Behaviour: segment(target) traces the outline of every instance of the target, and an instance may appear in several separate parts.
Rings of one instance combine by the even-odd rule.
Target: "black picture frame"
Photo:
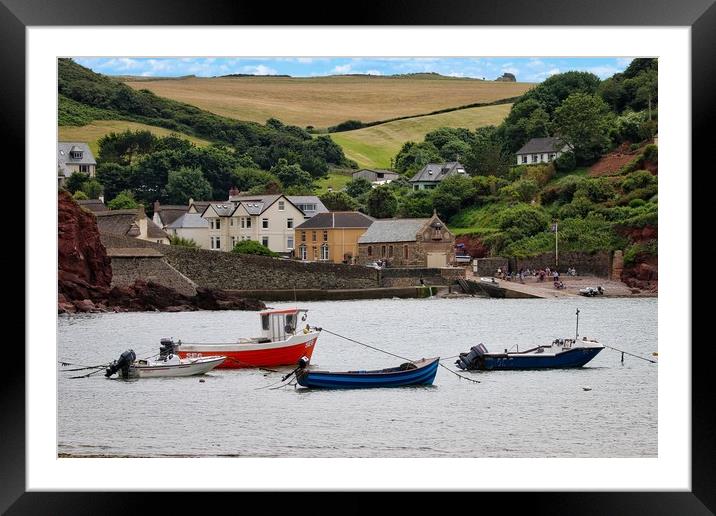
[[[0,63],[5,74],[0,102],[0,116],[6,129],[5,144],[11,148],[25,148],[25,28],[30,26],[175,25],[450,25],[653,26],[691,26],[692,102],[692,168],[710,172],[707,156],[713,144],[708,141],[716,113],[716,6],[713,0],[552,0],[541,2],[526,0],[493,0],[478,3],[464,0],[393,2],[355,1],[350,15],[332,2],[274,3],[219,0],[190,1],[130,0],[0,0]],[[712,514],[716,509],[715,443],[716,423],[709,370],[714,358],[713,343],[704,342],[702,347],[692,349],[692,488],[690,492],[652,492],[475,493],[468,506],[484,508],[487,503],[496,503],[506,510],[519,507],[537,514]],[[136,512],[140,496],[142,509],[153,506],[149,496],[136,493],[25,492],[25,364],[22,355],[3,373],[2,405],[4,413],[0,443],[2,478],[0,482],[0,509],[10,514],[124,514]],[[192,497],[187,493],[169,493],[158,496],[164,512],[184,508]],[[277,510],[295,510],[298,499],[296,492],[279,496],[273,495],[271,504]],[[342,500],[343,512],[354,512],[360,505],[357,492]],[[402,501],[413,507],[428,501],[426,494],[415,493]],[[260,494],[241,493],[243,507],[261,501]],[[210,510],[216,510],[234,494],[225,493],[212,500]],[[690,270],[683,277],[691,283]],[[679,342],[682,349],[692,342]],[[24,170],[23,158],[16,164]],[[677,171],[685,176],[691,171]]]

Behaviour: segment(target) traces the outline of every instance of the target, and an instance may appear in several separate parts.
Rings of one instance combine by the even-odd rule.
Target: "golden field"
[[[147,89],[160,96],[191,104],[217,114],[241,120],[248,120],[263,123],[269,118],[277,118],[286,124],[324,128],[351,119],[367,122],[430,113],[438,110],[476,103],[486,103],[522,95],[534,85],[530,83],[497,82],[429,75],[384,77],[380,76],[349,76],[345,75],[310,78],[278,77],[265,76],[204,78],[193,77],[175,79],[145,80],[125,78],[125,83],[136,89]]]

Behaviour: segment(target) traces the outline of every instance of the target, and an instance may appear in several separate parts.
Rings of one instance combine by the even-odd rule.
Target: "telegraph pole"
[[[555,265],[557,269],[558,267],[558,222],[555,222],[552,227],[553,230],[555,234]]]

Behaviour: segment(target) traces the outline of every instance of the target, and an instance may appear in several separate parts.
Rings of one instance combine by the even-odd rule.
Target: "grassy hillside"
[[[440,127],[461,127],[470,129],[490,125],[499,125],[511,110],[511,104],[502,104],[459,110],[440,114],[395,121],[371,127],[350,131],[330,134],[331,138],[342,147],[347,158],[354,160],[362,167],[388,168],[392,160],[406,141],[422,141],[426,134]]]
[[[447,108],[477,103],[486,103],[519,96],[531,88],[532,84],[487,81],[420,74],[416,75],[388,77],[374,76],[337,76],[306,78],[260,76],[250,77],[192,78],[151,80],[128,80],[124,83],[137,90],[146,89],[160,96],[184,102],[226,117],[261,122],[273,117],[287,124],[324,128],[351,119],[367,122],[424,114]]]
[[[97,120],[87,125],[81,126],[60,126],[58,129],[58,139],[68,141],[79,141],[88,142],[91,149],[95,156],[98,154],[98,140],[105,135],[111,132],[119,133],[128,130],[136,131],[143,130],[147,130],[158,136],[167,136],[173,132],[167,129],[155,126],[134,122],[118,120]],[[207,140],[184,134],[175,132],[179,136],[188,140],[198,146],[205,146],[211,144]]]

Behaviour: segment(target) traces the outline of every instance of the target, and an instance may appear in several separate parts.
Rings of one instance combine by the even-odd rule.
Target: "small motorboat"
[[[586,287],[579,290],[580,295],[582,295],[588,297],[593,297],[599,295],[603,295],[604,291],[602,287],[600,286],[596,286],[598,287]]]
[[[397,367],[377,370],[363,370],[336,372],[313,370],[308,369],[308,359],[302,358],[299,362],[299,367],[296,371],[296,379],[299,385],[311,388],[344,389],[363,388],[396,387],[419,385],[432,385],[437,372],[440,358],[436,357],[403,363]]]
[[[170,377],[184,377],[205,374],[223,363],[226,357],[222,356],[214,357],[205,357],[186,359],[181,359],[174,352],[168,352],[169,347],[165,341],[169,339],[162,339],[162,347],[158,360],[137,359],[134,351],[130,349],[121,354],[119,358],[107,367],[105,374],[108,378],[115,374],[121,379]]]
[[[595,340],[584,337],[579,341],[578,336],[578,320],[579,310],[577,310],[577,331],[574,339],[567,338],[553,340],[551,344],[533,347],[526,350],[510,352],[506,349],[502,352],[491,352],[481,343],[471,348],[469,352],[461,353],[455,363],[461,370],[513,370],[578,368],[583,366],[595,357],[605,346]]]
[[[311,357],[321,330],[307,325],[303,328],[298,328],[298,319],[302,313],[301,322],[307,319],[307,309],[289,308],[290,309],[268,310],[260,313],[262,333],[259,337],[240,338],[236,342],[216,343],[192,343],[179,341],[175,344],[176,353],[183,359],[216,356],[224,356],[226,359],[218,368],[227,368],[270,367],[295,364],[303,356]]]

